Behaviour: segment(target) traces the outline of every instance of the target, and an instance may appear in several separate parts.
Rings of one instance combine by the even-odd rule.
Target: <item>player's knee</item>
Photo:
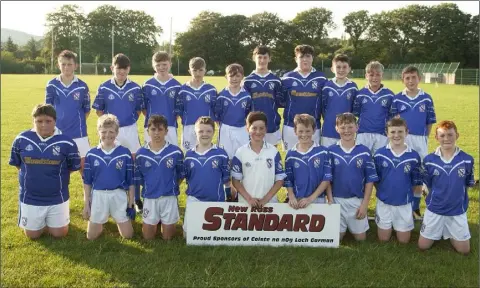
[[[418,248],[422,251],[425,251],[431,248],[432,244],[424,242],[424,241],[419,240],[418,244]]]
[[[366,233],[361,233],[359,234],[353,234],[354,237],[356,241],[365,241],[366,239]]]
[[[133,228],[131,231],[127,231],[121,234],[122,238],[126,239],[130,239],[133,238],[134,233],[133,230]]]
[[[31,240],[35,240],[41,237],[43,233],[43,229],[41,230],[36,231],[28,230],[24,230],[24,232],[27,238],[29,238]]]
[[[60,228],[49,228],[49,233],[55,238],[62,238],[66,236],[67,236],[68,232],[68,226]]]
[[[378,235],[378,238],[380,242],[388,242],[390,240],[391,236],[389,235]]]
[[[397,238],[398,242],[401,244],[408,244],[410,241],[410,237],[406,238],[408,237],[399,237],[401,238]]]
[[[455,249],[456,251],[461,254],[465,256],[468,256],[470,252],[470,247],[469,245],[465,245],[467,246],[455,247]]]

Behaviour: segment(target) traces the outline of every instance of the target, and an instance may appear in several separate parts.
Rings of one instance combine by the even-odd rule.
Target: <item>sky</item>
[[[455,2],[461,11],[475,15],[479,14],[479,1],[473,1],[294,1],[220,1],[186,1],[182,2],[172,1],[67,1],[1,1],[1,27],[19,30],[31,34],[41,36],[46,32],[45,22],[46,14],[55,10],[65,4],[76,4],[81,7],[82,11],[86,14],[105,4],[109,4],[121,9],[142,10],[154,17],[156,24],[162,27],[163,32],[158,41],[169,41],[171,29],[175,39],[175,33],[187,31],[191,20],[204,10],[221,13],[223,15],[242,14],[248,16],[266,11],[276,14],[284,20],[292,20],[297,13],[315,7],[323,7],[333,12],[333,20],[338,28],[329,31],[329,37],[340,37],[344,31],[342,20],[344,16],[351,12],[366,9],[372,14],[404,7],[413,4],[427,5],[431,6],[446,2]],[[172,29],[169,28],[172,21]]]

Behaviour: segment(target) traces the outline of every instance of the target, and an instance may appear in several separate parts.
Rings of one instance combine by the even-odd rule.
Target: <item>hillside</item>
[[[12,37],[13,42],[18,45],[21,46],[25,45],[31,38],[32,37],[37,41],[41,40],[44,37],[30,34],[21,31],[5,28],[1,28],[1,42],[3,43],[7,41],[8,37]]]

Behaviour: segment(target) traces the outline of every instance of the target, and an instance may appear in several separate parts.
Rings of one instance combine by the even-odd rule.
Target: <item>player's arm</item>
[[[222,122],[223,120],[223,107],[224,107],[222,99],[219,97],[222,95],[217,95],[215,103],[215,109],[214,114],[217,121],[217,124]]]
[[[67,163],[67,167],[70,172],[71,173],[77,171],[81,169],[81,158],[78,149],[78,147],[74,141],[72,141],[73,146],[68,146],[69,148],[66,161]]]
[[[48,84],[47,82],[47,85],[45,89],[45,103],[48,104],[54,105],[56,96],[55,87],[54,88],[53,84]]]
[[[106,107],[105,106],[105,102],[103,90],[101,85],[97,92],[92,108],[96,110],[96,113],[99,117],[103,115]]]
[[[232,184],[233,186],[242,197],[247,200],[248,204],[252,207],[259,207],[259,203],[258,199],[252,197],[246,190],[242,183],[243,177],[242,164],[236,154],[232,160],[232,170],[231,174],[232,176]]]
[[[360,116],[362,105],[361,97],[356,96],[353,102],[352,114],[353,113],[358,119]]]
[[[465,185],[468,187],[473,187],[475,186],[475,182],[474,175],[475,175],[474,170],[474,160],[472,156],[471,158],[465,161],[466,165],[466,173]]]
[[[420,157],[417,153],[416,157],[417,161],[413,166],[411,170],[411,183],[413,190],[414,194],[422,194],[423,183],[422,180],[422,171],[423,171]]]
[[[82,107],[84,111],[85,115],[85,119],[89,119],[88,118],[90,114],[91,108],[91,99],[89,89],[87,85],[85,87],[85,92],[83,100]]]
[[[177,182],[180,187],[181,182],[185,179],[185,175],[184,158],[183,152],[180,150],[179,149],[180,153],[179,156],[177,153],[176,163],[175,167],[176,171]]]
[[[13,143],[12,145],[9,163],[9,165],[14,166],[18,169],[16,170],[20,170],[22,161],[20,153],[19,140],[20,139],[16,138]]]
[[[325,116],[328,103],[328,93],[326,87],[324,86],[321,91],[321,116],[325,121]]]
[[[138,88],[135,94],[135,111],[137,112],[137,116],[138,118],[144,109],[144,96],[141,88],[140,87]]]
[[[298,209],[298,202],[294,193],[293,186],[294,188],[295,182],[295,176],[294,171],[292,166],[292,162],[289,158],[289,154],[291,153],[287,152],[285,164],[285,167],[286,177],[284,181],[285,188],[286,186],[289,203],[288,201],[289,206],[290,206],[295,209]]]
[[[364,181],[366,181],[364,189],[364,197],[360,206],[356,214],[357,219],[362,219],[366,217],[367,216],[368,208],[369,203],[373,189],[373,186],[374,182],[378,181],[378,177],[376,173],[376,169],[373,160],[371,160],[371,156],[369,154],[369,158],[366,162],[364,166],[364,173],[366,180]]]
[[[427,136],[431,135],[430,134],[432,129],[432,125],[436,123],[436,114],[434,106],[433,101],[430,96],[430,102],[427,102],[426,108],[427,114],[426,125],[427,123]]]
[[[93,182],[93,178],[92,167],[90,164],[90,157],[88,153],[86,154],[85,160],[82,178],[83,178],[84,194],[84,208],[82,213],[83,219],[88,220],[91,214],[91,195]]]
[[[281,157],[279,152],[277,152],[277,153],[274,160],[275,174],[275,180],[274,184],[267,193],[260,201],[260,207],[262,207],[270,201],[278,192],[283,186],[284,184],[284,180],[286,176],[281,161]]]

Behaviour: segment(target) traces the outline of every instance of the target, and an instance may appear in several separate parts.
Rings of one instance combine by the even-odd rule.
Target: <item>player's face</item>
[[[297,54],[295,58],[296,60],[297,66],[301,71],[305,71],[306,72],[311,70],[312,69],[313,57],[311,54],[305,54],[303,55]]]
[[[263,70],[268,70],[268,65],[270,61],[270,57],[269,54],[256,54],[254,58],[256,66],[256,69]]]
[[[106,127],[101,127],[98,131],[100,139],[102,144],[109,147],[114,145],[116,137],[117,137],[118,133],[118,131],[114,128],[116,127],[108,126]]]
[[[62,57],[58,59],[58,64],[61,74],[68,77],[73,75],[73,74],[77,67],[77,64],[76,64],[74,59],[70,59],[63,57]]]
[[[351,141],[355,139],[355,135],[358,129],[358,126],[354,123],[343,123],[335,127],[338,134],[339,133],[342,140],[347,141]]]
[[[127,78],[130,70],[130,67],[125,68],[121,68],[117,65],[113,66],[111,66],[112,71],[115,79],[119,81],[119,82],[123,82],[126,81]]]
[[[415,91],[417,88],[420,81],[420,78],[416,72],[414,73],[405,73],[403,76],[403,82],[407,89],[411,91]]]
[[[376,89],[380,87],[383,75],[383,73],[379,71],[370,71],[366,74],[366,78],[370,87]]]
[[[200,125],[196,125],[195,130],[197,138],[197,140],[201,145],[206,146],[213,142],[212,141],[214,133],[214,130],[211,125],[207,124],[198,124]]]
[[[337,63],[336,61],[332,67],[332,71],[337,79],[345,79],[348,75],[350,73],[351,69],[348,63],[338,61]]]
[[[442,149],[451,149],[455,148],[456,144],[456,140],[458,139],[459,135],[460,134],[456,133],[454,128],[446,129],[442,128],[438,128],[436,132],[435,138],[439,143]]]
[[[44,138],[52,136],[54,134],[56,122],[53,117],[45,115],[40,115],[34,118],[34,128],[37,133]]]
[[[148,128],[148,134],[151,139],[151,141],[155,143],[159,143],[163,142],[168,131],[163,125],[155,126],[153,125]]]
[[[193,78],[194,78],[199,81],[202,81],[205,75],[206,71],[205,67],[197,68],[190,67],[189,71]]]
[[[241,82],[243,78],[243,75],[241,73],[237,73],[234,75],[227,75],[227,79],[229,86],[234,87],[239,87]]]
[[[397,145],[395,146],[403,145],[405,142],[405,140],[407,133],[405,126],[395,126],[391,127],[388,127],[388,131],[387,136],[392,144]]]
[[[248,129],[249,134],[252,141],[257,141],[255,142],[263,141],[264,138],[266,133],[266,126],[264,121],[258,120],[256,121],[254,121],[250,127]]]
[[[295,133],[298,138],[298,143],[303,144],[311,144],[314,131],[313,127],[308,125],[306,126],[300,123],[299,122],[296,127]]]
[[[157,74],[163,75],[167,75],[169,73],[171,66],[171,62],[169,61],[162,61],[158,62],[153,62],[153,68]]]

